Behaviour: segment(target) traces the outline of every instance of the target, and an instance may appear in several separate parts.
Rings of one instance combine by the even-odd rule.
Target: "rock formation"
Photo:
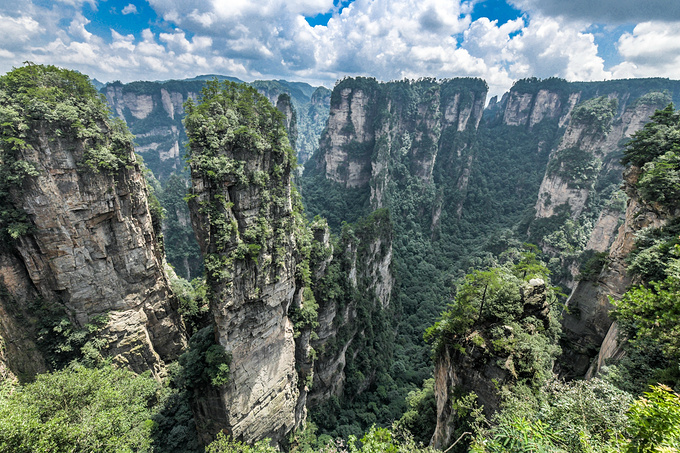
[[[631,284],[631,279],[626,270],[626,258],[634,248],[637,233],[646,228],[659,228],[669,220],[657,210],[640,200],[635,187],[640,172],[638,168],[632,167],[625,173],[625,189],[629,199],[627,205],[624,223],[618,228],[618,234],[609,250],[605,265],[595,280],[583,280],[579,282],[567,301],[563,324],[567,346],[562,361],[561,374],[568,377],[592,376],[599,371],[605,360],[614,357],[618,354],[617,328],[608,315],[612,307],[609,296],[619,299]]]
[[[298,405],[301,395],[296,367],[296,347],[294,325],[288,315],[292,305],[304,305],[304,271],[299,246],[304,229],[298,209],[299,200],[293,201],[290,180],[294,156],[287,140],[281,114],[253,89],[233,84],[209,84],[200,104],[189,111],[186,122],[190,143],[190,161],[192,176],[190,207],[192,221],[204,258],[217,342],[232,356],[230,381],[218,390],[205,414],[217,420],[204,419],[199,421],[213,435],[224,428],[236,438],[251,441],[267,437],[278,443],[304,420],[304,404]]]
[[[395,335],[390,325],[381,326],[379,320],[381,315],[388,314],[386,318],[391,320],[391,300],[394,284],[392,265],[392,227],[388,212],[383,209],[374,213],[344,231],[332,255],[325,266],[335,266],[331,276],[337,281],[327,282],[328,278],[320,272],[317,278],[324,281],[316,284],[316,298],[319,303],[318,322],[315,339],[310,343],[319,356],[315,362],[313,385],[309,397],[309,406],[314,406],[333,396],[342,397],[346,379],[346,370],[367,347],[375,342],[380,345],[379,334],[390,343]],[[389,360],[391,352],[390,344],[383,344],[380,350],[371,348],[374,359]],[[373,378],[376,370],[365,370],[365,379],[353,390],[359,392],[366,388]],[[328,287],[334,285],[341,290],[329,294]],[[355,397],[356,393],[348,396]]]
[[[170,289],[163,267],[162,247],[158,244],[147,199],[148,193],[142,170],[136,161],[130,136],[123,127],[110,121],[105,107],[83,76],[53,67],[26,66],[5,77],[3,88],[8,95],[2,100],[5,113],[13,111],[12,122],[4,124],[2,132],[4,145],[2,158],[3,172],[24,168],[23,180],[15,184],[5,182],[4,202],[25,218],[25,228],[18,233],[16,224],[8,224],[0,257],[0,280],[3,286],[2,308],[9,316],[3,319],[1,336],[12,345],[8,349],[8,368],[21,376],[29,376],[46,368],[34,346],[36,335],[17,334],[17,330],[55,327],[45,325],[46,319],[55,316],[77,331],[103,315],[106,320],[99,333],[101,353],[139,373],[150,370],[157,376],[164,374],[163,362],[176,359],[186,344],[177,311],[177,302]],[[22,88],[14,85],[26,74],[32,75],[36,91],[52,92],[42,106],[29,96],[21,98]],[[24,313],[29,323],[17,321]],[[14,239],[8,242],[7,231]]]
[[[475,400],[488,419],[500,409],[503,391],[511,390],[513,385],[523,379],[540,381],[539,370],[523,368],[523,361],[530,363],[532,355],[512,346],[514,342],[523,343],[522,347],[533,348],[527,344],[526,331],[531,336],[534,344],[539,343],[538,337],[545,338],[546,344],[557,339],[551,339],[550,327],[551,323],[548,290],[543,279],[535,278],[514,289],[518,294],[518,302],[523,311],[510,321],[506,319],[502,322],[488,315],[475,323],[464,338],[444,341],[436,354],[434,391],[437,403],[437,424],[431,443],[436,448],[445,449],[453,443],[461,432],[453,436],[465,417],[454,409],[456,401],[471,392],[476,395]],[[552,362],[543,365],[552,368]]]

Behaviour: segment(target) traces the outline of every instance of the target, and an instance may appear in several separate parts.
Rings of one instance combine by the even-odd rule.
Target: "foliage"
[[[668,268],[667,263],[674,258],[674,254],[675,246],[680,244],[680,219],[675,218],[671,218],[666,224],[658,228],[652,227],[640,230],[636,235],[635,240],[635,248],[627,257],[628,266],[627,270],[632,275],[634,275],[647,282],[652,281],[663,281],[668,275]]]
[[[199,444],[197,431],[193,413],[191,407],[192,392],[185,388],[178,388],[176,380],[178,370],[176,361],[168,367],[170,378],[165,380],[156,404],[152,418],[154,424],[151,434],[154,453],[200,453],[205,450]]]
[[[14,69],[0,78],[0,206],[0,234],[4,242],[14,240],[28,232],[29,224],[27,215],[19,205],[17,197],[25,187],[25,183],[40,175],[40,165],[31,154],[33,149],[38,147],[36,129],[47,130],[51,139],[81,140],[86,144],[81,163],[95,171],[112,171],[131,162],[131,136],[123,123],[111,120],[102,98],[96,91],[87,77],[77,72],[50,66],[30,64]]]
[[[349,453],[423,453],[434,452],[435,450],[417,444],[410,435],[393,431],[386,428],[382,428],[373,426],[360,440],[360,447],[355,436],[350,436],[349,443]]]
[[[470,452],[477,453],[572,453],[568,450],[565,450],[555,445],[561,440],[558,434],[553,431],[549,426],[540,420],[530,420],[520,415],[512,415],[509,419],[492,430],[491,438],[477,438],[471,446]]]
[[[151,451],[150,435],[153,425],[151,408],[158,390],[158,383],[149,376],[138,376],[128,371],[107,366],[99,369],[91,369],[75,364],[62,371],[39,375],[35,382],[17,387],[4,383],[0,391],[0,451],[9,453],[70,452],[138,452]]]
[[[572,122],[583,125],[589,133],[598,134],[605,134],[610,131],[612,121],[616,113],[618,105],[618,100],[614,97],[602,96],[597,98],[589,99],[577,105],[572,112]]]
[[[609,263],[609,256],[608,252],[599,252],[592,250],[586,250],[581,257],[582,264],[579,268],[578,280],[589,280],[593,281],[597,279],[602,270]]]
[[[673,208],[680,202],[680,149],[677,151],[671,151],[659,156],[653,161],[645,163],[642,169],[642,174],[638,181],[637,188],[642,199],[668,207]]]
[[[257,442],[251,446],[242,442],[236,441],[226,436],[223,432],[219,432],[215,440],[205,448],[206,453],[278,453],[278,449],[271,446],[268,438]]]
[[[108,316],[104,314],[92,317],[86,325],[80,326],[73,322],[69,316],[57,305],[41,298],[33,301],[32,307],[38,316],[38,335],[36,343],[53,369],[59,370],[76,361],[90,367],[102,364],[105,360],[106,350],[109,342],[100,334],[107,324]]]
[[[441,315],[441,319],[425,332],[425,340],[433,344],[435,352],[439,353],[444,346],[459,342],[469,335],[473,326],[488,325],[513,325],[519,322],[525,322],[522,318],[525,304],[523,282],[536,278],[548,279],[549,272],[545,265],[536,259],[536,255],[531,252],[525,252],[517,263],[509,263],[504,267],[496,267],[483,271],[476,271],[467,275],[457,289],[455,299]],[[509,341],[495,343],[494,349],[500,350],[510,348],[509,352],[519,352]],[[538,328],[540,333],[546,329],[534,319],[529,321],[532,330]],[[550,303],[555,296],[552,289],[548,288],[546,296]],[[502,338],[502,332],[498,332],[498,341]],[[522,340],[516,340],[518,346],[522,345]],[[520,336],[523,329],[513,334]],[[556,332],[550,332],[547,336],[552,336]],[[554,329],[556,325],[549,328]]]
[[[587,381],[574,381],[567,383],[551,382],[545,390],[546,398],[536,416],[551,428],[555,433],[559,433],[559,439],[557,443],[570,453],[586,453],[605,450],[608,445],[625,434],[628,426],[627,412],[633,401],[632,396],[616,387],[607,380],[595,378]]]
[[[405,430],[413,435],[415,441],[424,444],[428,444],[431,438],[437,423],[437,410],[436,401],[434,393],[434,378],[430,378],[425,381],[421,389],[410,391],[406,398],[408,409],[401,418],[397,421],[395,426]]]
[[[550,175],[556,175],[565,180],[570,188],[580,189],[587,188],[592,184],[602,168],[602,162],[596,157],[589,152],[578,146],[575,146],[558,150],[548,166],[546,171]]]
[[[231,357],[224,347],[216,343],[212,325],[208,326],[195,333],[190,339],[188,349],[179,358],[180,367],[174,379],[179,387],[191,389],[199,388],[203,385],[211,385],[216,387],[226,384],[229,380]]]
[[[209,81],[203,89],[200,103],[196,105],[189,99],[185,106],[187,113],[185,124],[189,137],[189,149],[188,158],[191,165],[200,175],[219,180],[235,170],[237,163],[223,169],[217,162],[219,150],[229,150],[235,154],[254,151],[258,153],[271,152],[275,155],[283,155],[286,163],[294,163],[295,159],[284,130],[282,113],[275,109],[264,96],[260,95],[254,88],[226,81],[221,84],[216,81]]]
[[[172,272],[168,272],[171,288],[179,300],[179,306],[178,311],[187,327],[190,335],[192,335],[203,326],[204,319],[209,310],[209,301],[207,295],[208,288],[204,279],[198,278],[194,279],[190,282],[180,277],[178,277]]]
[[[651,391],[647,392],[632,405],[629,412],[629,416],[631,424],[631,438],[623,443],[623,451],[627,453],[660,452],[672,452],[680,450],[680,396],[668,387],[661,385],[652,387]]]
[[[644,125],[644,127],[633,135],[624,152],[624,156],[621,162],[625,165],[631,164],[642,168],[646,163],[654,161],[657,158],[671,152],[677,152],[680,146],[680,113],[675,111],[672,103],[662,110],[657,110],[651,117],[649,122]]]
[[[680,292],[680,258],[673,258],[667,264],[667,271],[668,275],[664,281],[651,281],[647,286],[639,285],[628,290],[619,301],[611,300],[615,304],[616,308],[612,315],[621,325],[625,332],[631,335],[629,341],[632,347],[642,347],[648,339],[660,346],[666,357],[676,361],[680,360],[680,305],[678,299]],[[680,245],[675,245],[675,256],[680,256]]]

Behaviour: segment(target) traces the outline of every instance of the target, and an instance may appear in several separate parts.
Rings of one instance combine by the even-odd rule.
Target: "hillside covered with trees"
[[[185,155],[151,161],[152,174],[134,152],[133,136],[82,73],[32,63],[0,77],[0,429],[0,452],[132,452],[289,453],[458,452],[672,452],[680,449],[680,115],[671,101],[680,98],[680,83],[661,79],[576,83],[556,79],[519,81],[503,99],[485,106],[487,85],[480,79],[423,80],[383,83],[363,78],[341,80],[330,95],[299,85],[190,81],[196,88],[175,87],[188,101],[178,109],[156,86],[138,84],[136,96],[158,97],[149,127],[158,137],[183,137],[190,145]],[[297,172],[289,117],[260,92],[279,92],[289,90],[287,108],[305,108],[304,121],[323,118],[323,124],[303,124],[306,152],[315,152]],[[126,120],[141,112],[119,105]],[[308,143],[312,133],[320,134],[318,150]],[[109,101],[122,86],[110,85]],[[190,175],[176,167],[186,160]]]

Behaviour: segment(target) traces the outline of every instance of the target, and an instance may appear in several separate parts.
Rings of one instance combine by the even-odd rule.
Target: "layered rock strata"
[[[155,376],[164,375],[164,362],[176,359],[186,344],[174,297],[163,269],[163,254],[156,235],[149,207],[147,186],[141,167],[136,161],[130,137],[118,126],[113,129],[104,106],[93,93],[75,91],[61,103],[17,120],[29,128],[21,137],[13,137],[10,129],[3,129],[3,140],[20,139],[23,144],[5,152],[3,166],[18,161],[23,168],[31,168],[21,184],[10,189],[8,200],[14,208],[27,216],[26,230],[12,242],[3,244],[0,254],[0,281],[3,287],[2,306],[10,315],[4,322],[1,336],[24,344],[15,346],[24,354],[7,354],[20,361],[38,355],[30,341],[22,341],[26,336],[11,331],[35,328],[49,316],[59,316],[76,331],[104,316],[106,320],[98,335],[102,354],[137,372],[152,371]],[[44,368],[42,360],[26,361],[23,366],[11,365],[20,374],[31,374]],[[62,75],[52,74],[40,83],[58,92],[50,83]],[[36,79],[57,69],[36,67]],[[22,109],[21,98],[13,103],[8,101],[7,109]],[[28,312],[28,323],[16,323],[16,316]],[[73,120],[79,109],[88,110],[87,118]]]
[[[297,236],[302,230],[296,204],[291,197],[291,174],[294,155],[285,133],[282,114],[252,88],[228,84],[204,93],[201,104],[188,112],[186,123],[190,144],[190,161],[192,176],[190,207],[192,222],[204,257],[217,341],[232,357],[229,383],[211,391],[212,398],[200,402],[199,425],[205,425],[208,436],[225,429],[236,438],[251,441],[268,437],[278,443],[304,420],[304,404],[300,407],[301,392],[298,385],[294,326],[288,314],[293,304],[304,304]],[[250,111],[250,116],[243,115],[242,107]],[[239,100],[249,107],[238,105]]]

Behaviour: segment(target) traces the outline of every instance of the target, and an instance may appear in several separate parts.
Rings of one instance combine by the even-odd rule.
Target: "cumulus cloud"
[[[491,94],[502,94],[517,78],[558,76],[573,80],[599,80],[608,78],[656,75],[676,76],[680,65],[674,55],[680,55],[680,31],[673,22],[643,22],[618,40],[617,48],[624,62],[608,69],[586,21],[578,20],[561,1],[512,0],[528,12],[521,17],[504,23],[482,17],[473,21],[470,16],[477,0],[357,0],[340,10],[333,0],[266,0],[256,3],[249,0],[148,0],[158,17],[151,20],[145,29],[132,33],[111,26],[104,35],[98,36],[83,0],[63,0],[46,7],[24,2],[15,10],[0,5],[0,72],[27,60],[69,66],[103,80],[146,80],[189,77],[204,73],[222,73],[250,80],[257,78],[284,78],[331,85],[344,75],[368,75],[384,80],[429,76],[442,78],[463,76],[482,77],[489,83]],[[326,25],[311,26],[304,18],[329,13],[333,14]],[[134,13],[133,3],[129,3],[121,12]],[[600,8],[599,3],[591,5],[596,16]],[[639,14],[632,10],[626,18]]]
[[[27,15],[21,15],[17,17],[3,16],[5,15],[0,14],[0,45],[6,45],[14,43],[24,43],[29,41],[44,30],[43,29],[38,21]]]
[[[137,7],[133,4],[129,4],[123,8],[121,12],[123,15],[134,14],[138,14],[138,12]]]
[[[604,70],[604,60],[598,56],[593,35],[560,23],[550,18],[540,18],[532,21],[521,33],[510,40],[507,48],[514,58],[511,64],[511,71],[515,77],[528,77],[532,76],[547,77],[554,75],[558,75],[569,80],[601,80],[610,76],[608,72]]]
[[[85,27],[91,21],[84,17],[81,13],[78,13],[71,22],[68,28],[68,31],[70,35],[77,39],[88,41],[91,39],[92,35],[91,33],[87,31]]]
[[[621,36],[617,44],[618,51],[625,60],[611,69],[616,78],[634,77],[666,77],[677,78],[680,73],[680,23],[644,22],[636,26],[632,33],[626,33]]]

